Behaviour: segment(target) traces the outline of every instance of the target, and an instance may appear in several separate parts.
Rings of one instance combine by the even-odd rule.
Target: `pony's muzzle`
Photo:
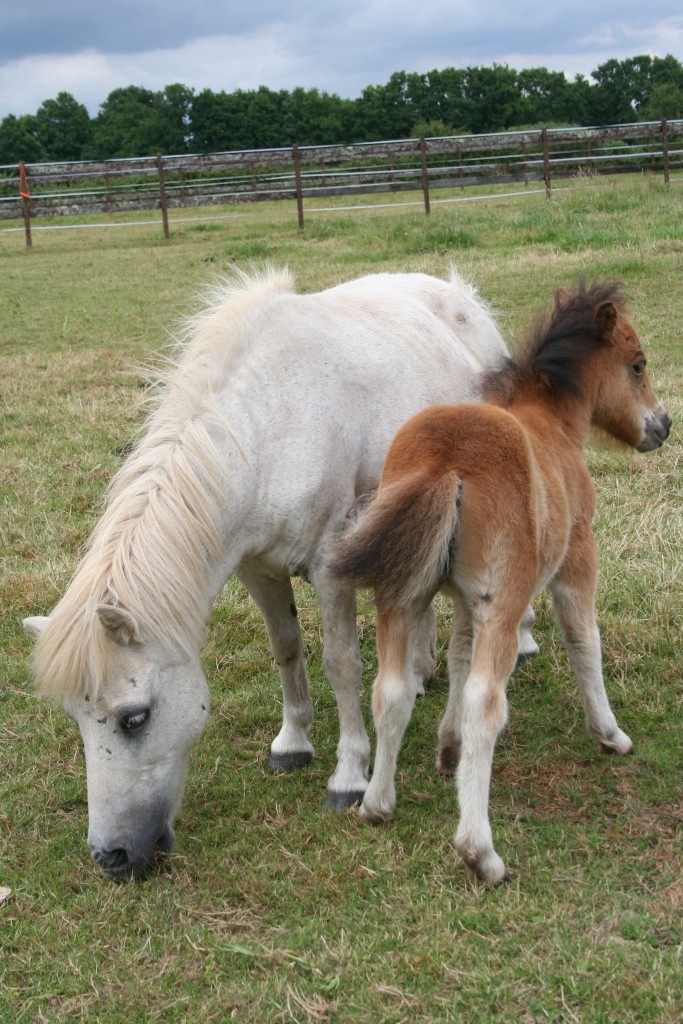
[[[110,848],[105,848],[89,843],[92,859],[106,876],[114,880],[121,881],[133,878],[139,878],[145,873],[149,866],[156,849],[167,854],[172,848],[175,836],[171,826],[167,823],[158,837],[151,845],[147,843],[136,847],[122,845]]]

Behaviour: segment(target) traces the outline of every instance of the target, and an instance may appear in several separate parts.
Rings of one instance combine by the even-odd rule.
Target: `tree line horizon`
[[[157,92],[133,85],[112,90],[94,117],[67,91],[44,101],[34,115],[7,115],[0,123],[0,164],[96,160],[168,154],[200,153],[313,145],[345,144],[424,136],[477,134],[545,126],[591,126],[683,117],[683,64],[670,54],[663,58],[644,55],[604,62],[591,73],[591,80],[579,74],[570,82],[563,73],[540,67],[518,71],[505,64],[459,68],[449,67],[424,73],[396,71],[386,84],[366,87],[358,98],[347,99],[316,89],[272,90],[266,87],[228,92],[198,91],[177,82]]]

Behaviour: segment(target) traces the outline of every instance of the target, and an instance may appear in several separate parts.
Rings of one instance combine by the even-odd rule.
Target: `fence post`
[[[425,137],[421,136],[419,140],[419,144],[421,164],[421,181],[424,198],[425,213],[428,217],[430,213],[430,206],[429,187],[426,154],[426,144]]]
[[[294,167],[296,199],[297,203],[298,223],[299,230],[303,230],[304,226],[303,196],[302,187],[301,168],[300,153],[298,145],[294,144],[292,148],[292,154]]]
[[[19,193],[22,203],[22,211],[25,229],[26,245],[27,248],[32,248],[31,226],[30,221],[31,214],[30,205],[30,187],[28,181],[28,175],[23,160],[19,165]]]
[[[156,158],[156,162],[158,170],[160,201],[164,234],[164,237],[168,240],[170,236],[167,199],[165,187],[165,177],[162,154],[158,153]]]
[[[543,176],[545,184],[546,198],[550,200],[551,192],[551,179],[549,152],[548,137],[547,128],[543,127],[541,134],[541,138],[543,151]]]
[[[670,183],[669,170],[669,157],[668,134],[668,121],[664,118],[661,125],[663,153],[664,175],[664,184],[668,187]]]

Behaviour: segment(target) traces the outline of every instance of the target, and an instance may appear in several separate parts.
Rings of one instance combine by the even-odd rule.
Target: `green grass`
[[[13,893],[0,910],[0,1021],[4,1023],[275,1021],[390,1024],[439,1021],[610,1024],[673,1024],[683,1017],[681,803],[683,473],[681,469],[683,264],[679,192],[641,178],[582,182],[570,191],[469,203],[434,204],[428,221],[419,207],[308,213],[302,234],[290,203],[201,211],[202,223],[171,218],[172,239],[164,243],[160,223],[110,229],[34,232],[34,249],[26,252],[21,234],[0,230],[2,439],[0,480],[3,612],[0,627],[0,882]],[[23,615],[49,611],[66,586],[109,479],[140,422],[141,367],[157,359],[177,318],[217,271],[266,260],[291,267],[304,291],[376,270],[421,270],[445,276],[452,260],[499,310],[503,332],[513,346],[553,289],[583,274],[621,277],[632,299],[633,318],[648,351],[653,382],[674,418],[673,436],[661,451],[644,457],[597,446],[587,455],[598,492],[597,534],[602,564],[598,599],[608,692],[637,752],[627,760],[601,756],[584,731],[579,699],[545,599],[539,600],[537,633],[543,652],[510,680],[511,719],[496,752],[490,812],[497,846],[515,874],[511,885],[485,891],[470,884],[451,844],[457,815],[454,788],[433,772],[435,728],[447,694],[443,660],[449,612],[441,603],[439,674],[416,709],[401,753],[396,821],[376,830],[321,806],[337,739],[336,704],[321,671],[321,626],[310,587],[296,584],[315,706],[313,766],[297,775],[267,774],[264,761],[279,723],[280,690],[260,619],[237,583],[227,585],[208,623],[204,656],[213,696],[213,717],[193,759],[175,850],[144,882],[116,885],[102,879],[89,859],[84,765],[76,726],[32,693],[26,665],[31,644],[18,625]],[[375,660],[372,607],[359,604],[366,712]]]

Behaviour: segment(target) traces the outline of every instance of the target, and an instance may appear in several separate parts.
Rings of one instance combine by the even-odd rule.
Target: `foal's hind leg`
[[[276,580],[248,570],[240,569],[237,575],[259,607],[264,619],[273,655],[279,667],[283,697],[283,723],[280,731],[271,744],[269,767],[291,770],[311,763],[314,751],[308,737],[313,714],[294,597],[289,577]]]
[[[455,838],[456,847],[470,870],[483,882],[495,884],[507,879],[505,865],[494,849],[488,813],[488,805],[493,753],[497,738],[507,719],[506,684],[515,664],[518,646],[518,625],[523,609],[517,617],[489,614],[484,624],[475,622],[471,668],[462,692],[461,731],[461,750],[457,773],[457,785],[460,810],[460,819]]]
[[[396,804],[395,773],[401,741],[410,718],[417,691],[413,667],[413,659],[416,628],[424,606],[418,608],[385,610],[377,608],[377,643],[379,670],[373,688],[372,706],[377,742],[373,773],[360,809],[361,817],[370,822],[381,822],[391,819]]]
[[[633,745],[628,735],[619,728],[605,690],[602,669],[600,636],[595,613],[595,587],[597,556],[593,537],[589,534],[586,538],[577,539],[559,574],[550,584],[555,617],[563,633],[571,667],[581,688],[587,729],[607,752],[625,755],[631,752]]]

